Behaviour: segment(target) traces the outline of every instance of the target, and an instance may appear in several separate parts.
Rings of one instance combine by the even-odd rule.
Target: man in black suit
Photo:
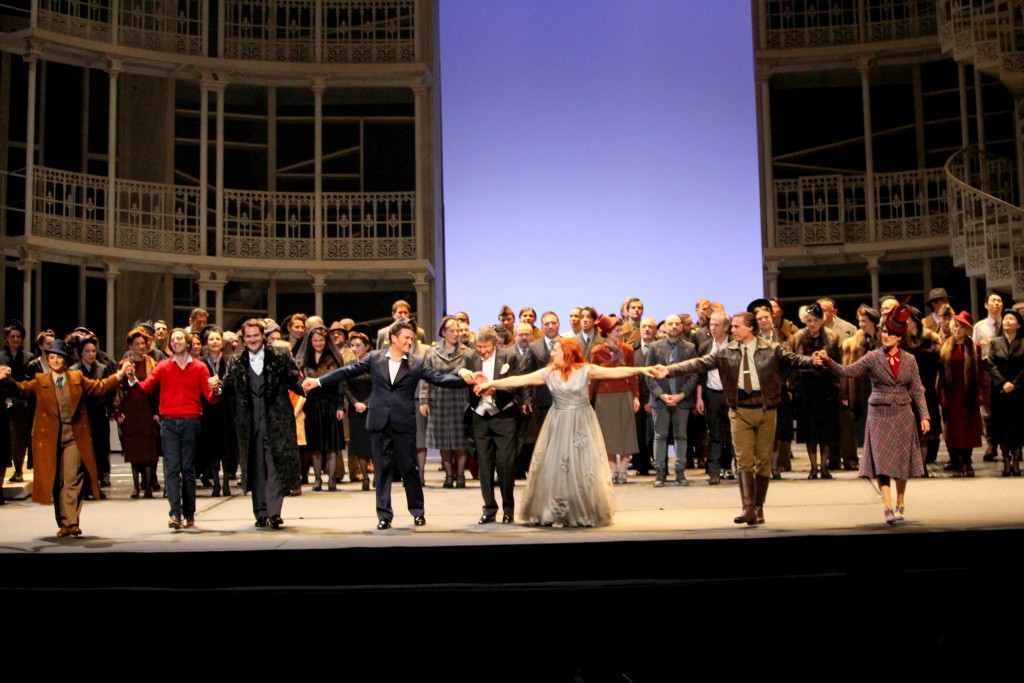
[[[511,524],[514,518],[515,459],[517,442],[519,404],[516,391],[492,389],[483,396],[471,395],[469,410],[472,437],[475,443],[480,475],[481,491],[484,502],[480,525],[495,522],[498,507],[494,492],[494,478],[496,470],[502,499],[503,524]],[[481,372],[488,382],[520,374],[520,360],[517,350],[498,348],[496,334],[492,327],[484,326],[477,331],[475,337],[475,352],[467,353],[466,368],[475,375]]]
[[[416,458],[416,420],[418,400],[416,390],[420,379],[438,386],[453,388],[473,383],[472,373],[464,369],[459,372],[461,376],[443,375],[426,366],[421,358],[412,353],[417,334],[415,325],[402,319],[392,325],[388,334],[390,343],[386,349],[373,352],[360,361],[329,372],[319,378],[307,378],[302,385],[307,392],[318,386],[327,387],[363,374],[371,374],[372,392],[367,405],[367,427],[371,433],[371,444],[376,478],[377,530],[390,529],[393,517],[391,502],[392,466],[396,466],[404,484],[408,507],[416,526],[425,525],[423,490]]]
[[[529,416],[532,432],[527,437],[516,464],[517,477],[522,478],[526,476],[532,459],[533,449],[537,434],[545,419],[548,411],[552,404],[552,397],[546,385],[524,387],[523,394],[523,413]],[[541,317],[543,336],[529,344],[529,353],[525,358],[526,362],[520,369],[521,374],[527,374],[547,366],[550,362],[551,350],[560,337],[560,322],[556,313],[547,310]]]
[[[653,453],[652,440],[653,436],[649,388],[646,381],[639,381],[640,401],[643,408],[634,414],[639,452],[632,459],[632,464],[638,474],[648,476],[652,465]],[[646,365],[646,355],[651,344],[655,343],[657,331],[657,321],[652,318],[644,318],[640,321],[638,330],[640,337],[632,344],[636,366]]]

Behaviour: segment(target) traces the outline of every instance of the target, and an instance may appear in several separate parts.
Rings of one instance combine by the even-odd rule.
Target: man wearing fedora
[[[926,303],[932,310],[932,314],[923,320],[923,328],[940,334],[940,324],[938,312],[943,306],[950,303],[951,298],[944,288],[939,287],[930,290]]]

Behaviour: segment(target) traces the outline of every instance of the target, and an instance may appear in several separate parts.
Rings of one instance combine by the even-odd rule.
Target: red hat
[[[907,330],[907,321],[910,317],[911,313],[910,307],[907,304],[911,295],[907,295],[898,307],[889,312],[884,321],[885,328],[892,334],[902,336],[906,334]]]
[[[974,325],[974,321],[972,315],[968,311],[964,310],[952,316],[952,320],[953,319],[973,330]]]
[[[607,315],[602,313],[595,322],[596,326],[600,330],[602,334],[606,335],[618,325],[622,324],[622,321],[614,314]]]

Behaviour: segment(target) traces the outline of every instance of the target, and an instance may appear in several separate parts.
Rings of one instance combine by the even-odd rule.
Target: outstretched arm
[[[648,376],[653,376],[653,368],[645,366],[628,366],[606,367],[590,364],[590,377],[599,380],[612,380],[629,378],[641,374]]]
[[[539,385],[543,385],[545,381],[544,374],[544,368],[524,375],[517,375],[498,380],[479,383],[474,387],[474,391],[479,395],[493,388],[498,389],[503,389]]]

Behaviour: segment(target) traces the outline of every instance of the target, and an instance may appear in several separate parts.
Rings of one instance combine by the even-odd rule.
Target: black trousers
[[[414,431],[410,433],[392,431],[390,420],[380,431],[371,431],[371,443],[375,474],[375,488],[378,519],[391,521],[393,517],[391,501],[391,490],[395,468],[404,485],[409,513],[414,517],[424,516],[424,496],[416,456],[416,435]]]
[[[471,432],[476,448],[483,501],[483,513],[487,515],[496,514],[498,507],[494,492],[494,478],[497,471],[502,501],[503,513],[512,516],[514,512],[515,462],[518,425],[514,407],[492,416],[483,416],[473,413],[471,419]]]

